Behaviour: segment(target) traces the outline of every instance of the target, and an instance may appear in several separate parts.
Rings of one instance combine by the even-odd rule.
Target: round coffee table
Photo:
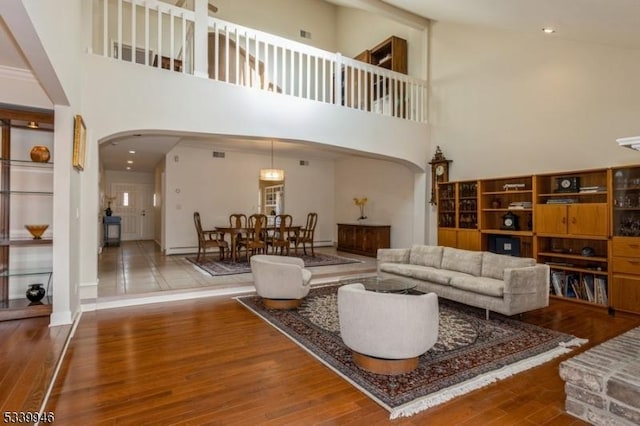
[[[363,284],[366,290],[371,291],[389,293],[407,293],[416,287],[416,284],[411,281],[400,278],[385,278],[377,276],[351,276],[342,278],[339,280],[339,284],[342,285],[355,283],[359,283]]]

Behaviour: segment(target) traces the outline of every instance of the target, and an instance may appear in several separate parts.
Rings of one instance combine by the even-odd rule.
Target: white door
[[[135,240],[153,239],[154,220],[153,209],[153,190],[152,185],[147,184],[127,183],[112,183],[110,194],[115,194],[116,198],[113,208],[113,215],[121,217],[121,237],[122,241]]]

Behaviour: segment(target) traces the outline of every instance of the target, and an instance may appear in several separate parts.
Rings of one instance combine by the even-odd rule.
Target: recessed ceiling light
[[[544,33],[549,34],[555,33],[555,29],[554,29],[550,27],[544,27],[542,30]]]
[[[131,154],[135,154],[137,152],[134,150],[129,150],[128,152]]]
[[[126,167],[126,170],[131,170],[131,167],[127,166],[129,167]]]
[[[127,160],[127,164],[133,164],[133,161],[131,160]]]

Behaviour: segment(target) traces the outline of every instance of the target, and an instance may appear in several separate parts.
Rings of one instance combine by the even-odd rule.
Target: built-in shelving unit
[[[438,237],[439,244],[447,246],[475,250],[479,250],[481,246],[480,242],[478,204],[478,181],[466,181],[464,182],[451,182],[439,183],[437,188],[438,222],[439,226]]]
[[[51,285],[52,275],[52,243],[53,163],[50,159],[43,162],[34,161],[30,157],[31,150],[35,145],[48,147],[50,154],[53,150],[53,111],[27,110],[18,107],[2,106],[0,110],[0,120],[2,128],[0,155],[0,204],[2,211],[0,215],[0,321],[50,315],[52,308]],[[40,282],[45,287],[46,295],[44,299],[38,302],[30,302],[25,295],[28,285]],[[41,239],[34,239],[24,227],[32,224],[45,224],[50,226]]]
[[[467,197],[463,189],[470,182],[446,182],[438,185],[438,244],[446,246],[482,250],[533,258],[550,266],[550,297],[640,314],[640,165],[622,167],[571,171],[524,176],[492,178],[477,181],[477,204],[474,210],[474,192]],[[480,237],[479,248],[474,248],[461,234],[467,224],[476,228]],[[473,219],[477,213],[477,224]]]

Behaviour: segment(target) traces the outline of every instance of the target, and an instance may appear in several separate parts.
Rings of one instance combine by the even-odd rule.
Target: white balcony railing
[[[156,0],[94,0],[94,53],[120,60],[194,75],[234,84],[270,91],[315,101],[334,104],[413,121],[426,122],[427,85],[425,81],[348,58],[300,43],[207,16],[206,1],[200,10],[197,0],[195,10],[189,10]]]

